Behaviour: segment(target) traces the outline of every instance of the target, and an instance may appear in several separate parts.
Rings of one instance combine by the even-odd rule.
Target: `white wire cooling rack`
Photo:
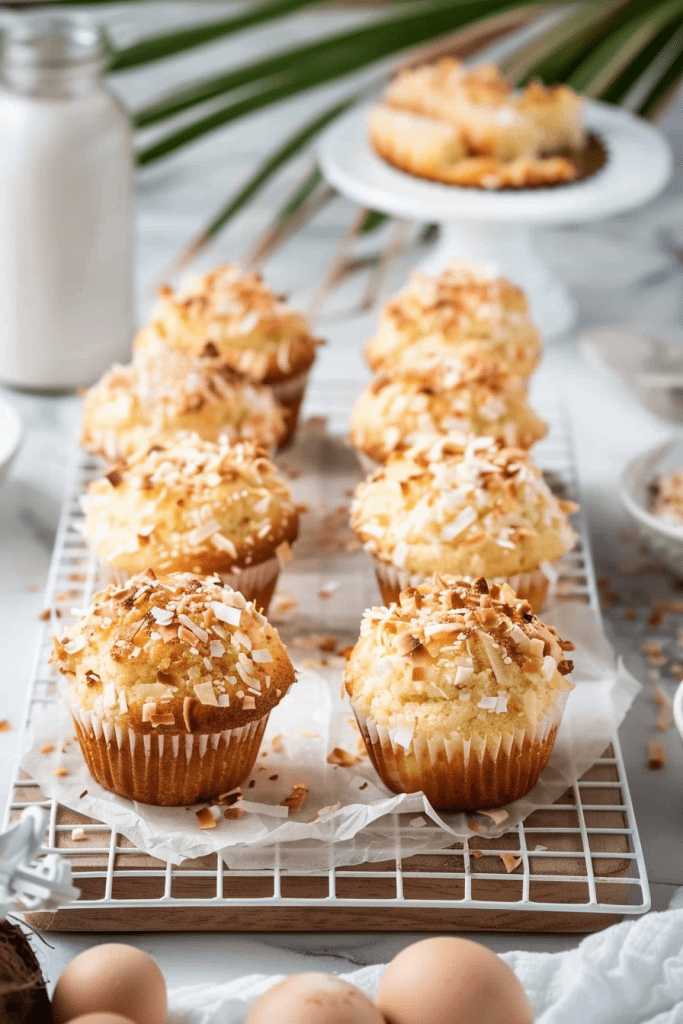
[[[474,835],[447,848],[425,846],[417,856],[401,853],[412,815],[393,815],[395,856],[384,862],[345,866],[330,852],[330,868],[312,873],[293,870],[289,843],[286,867],[277,845],[268,870],[228,870],[218,854],[186,861],[175,867],[139,851],[121,833],[43,796],[35,782],[17,771],[5,820],[14,820],[25,806],[39,802],[50,813],[44,853],[58,852],[69,858],[81,899],[53,914],[29,914],[30,923],[42,929],[122,931],[141,930],[430,930],[594,931],[625,915],[649,910],[650,897],[643,857],[617,735],[587,774],[575,779],[559,801],[539,808],[514,830],[493,841]],[[98,571],[81,532],[80,495],[102,468],[95,458],[83,454],[76,461],[58,529],[47,588],[46,612],[26,707],[25,722],[57,701],[55,674],[49,664],[50,635],[68,621],[73,607],[85,607],[99,583]],[[345,468],[335,477],[329,475],[329,445],[336,442],[319,424],[280,459],[293,478],[311,457],[324,470],[316,483],[329,509],[348,494],[349,472],[353,478],[353,458],[337,438],[337,454]],[[534,449],[534,459],[562,497],[577,498],[577,481],[568,424],[556,409],[541,410],[552,425],[548,438]],[[584,520],[579,516],[577,547],[563,560],[557,586],[559,600],[587,602],[598,619],[600,611]],[[309,397],[308,410],[324,410],[333,429],[342,429],[358,385],[335,382],[333,389],[320,386]],[[344,572],[344,564],[364,556],[338,550],[323,557],[322,575]],[[378,599],[371,573],[363,567],[359,608]],[[353,608],[340,628],[350,636],[360,617]],[[308,615],[307,626],[331,631],[331,622]],[[304,581],[304,595],[314,592],[310,578]],[[439,832],[430,821],[422,832]],[[307,566],[306,543],[301,565]]]

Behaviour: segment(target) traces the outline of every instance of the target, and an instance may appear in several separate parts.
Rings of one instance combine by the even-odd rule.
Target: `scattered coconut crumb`
[[[282,752],[284,749],[284,739],[283,734],[278,734],[271,740],[271,745],[273,752],[278,753]]]
[[[657,666],[665,664],[667,659],[663,653],[660,643],[654,640],[649,640],[644,642],[640,646],[640,650],[645,656],[649,664]]]
[[[77,827],[79,828],[74,828],[71,832],[71,837],[72,841],[77,842],[85,840],[87,837],[85,831],[82,827]]]
[[[247,788],[251,789],[252,787],[253,789],[256,784],[256,780],[255,779],[251,779],[248,784]]]
[[[68,770],[65,767],[61,766],[54,770],[54,775],[60,777],[64,777],[70,774]]]
[[[359,789],[360,791],[365,790],[368,786],[368,782],[366,781],[364,781],[359,787]]]
[[[480,859],[483,855],[482,851],[478,849],[475,849],[470,851],[471,855],[476,859]]]
[[[244,812],[242,807],[238,804],[228,807],[223,811],[223,816],[227,819],[239,819],[243,816]]]
[[[295,783],[291,792],[282,800],[282,805],[288,808],[292,811],[297,811],[301,809],[306,801],[309,791],[309,786],[305,783]]]
[[[54,744],[50,743],[41,746],[40,753],[46,755],[54,752],[55,748]]]
[[[217,801],[219,805],[223,805],[232,806],[241,800],[243,795],[240,787],[236,787],[231,790],[224,793],[218,796]]]
[[[500,857],[504,864],[506,869],[506,872],[509,873],[516,869],[521,864],[522,860],[521,856],[517,856],[510,853],[501,853]]]
[[[299,602],[292,595],[282,589],[281,591],[276,591],[269,610],[269,619],[273,620],[277,620],[287,616],[287,613],[292,611],[298,607]]]
[[[663,770],[667,763],[666,753],[661,743],[656,740],[648,740],[647,745],[647,767],[651,770]]]
[[[203,830],[216,828],[217,822],[210,808],[205,807],[195,812],[199,824],[199,828]]]
[[[340,582],[331,579],[318,590],[318,596],[322,599],[328,599],[332,597],[340,587]]]
[[[537,844],[534,848],[534,852],[544,852],[548,851],[549,848],[546,846],[541,844]]]
[[[2,719],[4,720],[0,720],[0,732],[7,732],[12,731],[12,727],[10,723],[7,719]]]
[[[360,759],[358,756],[340,747],[335,747],[327,756],[327,763],[333,765],[347,767],[357,764]]]
[[[79,794],[79,799],[83,799],[88,793],[88,790],[86,789]]]
[[[39,621],[48,621],[51,617],[51,608],[45,608],[39,613],[38,617]]]
[[[279,775],[277,773],[269,776],[268,775],[268,780],[271,781],[276,781],[279,777]]]

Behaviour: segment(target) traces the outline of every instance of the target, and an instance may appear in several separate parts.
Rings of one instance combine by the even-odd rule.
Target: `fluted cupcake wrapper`
[[[405,726],[389,727],[379,725],[374,718],[367,716],[352,702],[354,712],[370,758],[377,773],[390,790],[399,793],[423,791],[434,808],[453,811],[473,811],[503,806],[526,795],[534,786],[549,759],[568,696],[566,691],[558,691],[556,702],[551,712],[525,729],[476,734],[467,740],[457,733],[427,737],[421,735],[418,727],[411,735]]]
[[[209,734],[171,733],[139,733],[103,719],[93,712],[71,706],[72,713],[81,750],[92,777],[106,789],[128,799],[160,806],[181,806],[211,800],[239,785],[250,773],[257,756],[269,714],[242,727]]]
[[[280,449],[286,446],[292,439],[297,427],[299,415],[310,371],[306,370],[287,379],[271,385],[275,398],[285,413],[286,431],[279,444]]]
[[[546,572],[541,566],[532,570],[507,576],[487,577],[489,583],[508,583],[520,599],[526,599],[535,613],[540,611],[545,601],[550,581]],[[416,587],[430,580],[433,576],[408,572],[373,556],[375,571],[379,588],[386,605],[397,602],[401,591],[410,586]]]
[[[280,568],[280,563],[276,555],[263,562],[242,568],[239,572],[223,573],[215,573],[219,578],[244,596],[249,601],[253,601],[256,607],[266,614],[276,586]],[[124,570],[115,568],[102,562],[103,569],[104,585],[115,584],[119,586],[125,586],[132,574]]]

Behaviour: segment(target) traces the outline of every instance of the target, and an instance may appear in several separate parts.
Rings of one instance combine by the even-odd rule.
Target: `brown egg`
[[[76,957],[64,970],[56,985],[52,999],[54,1024],[65,1024],[82,1015],[105,1013],[122,1016],[136,1024],[165,1024],[167,1011],[166,988],[160,969],[151,957],[135,947],[116,943],[105,943],[86,950]]]
[[[332,974],[312,972],[292,975],[274,986],[261,996],[251,1009],[245,1024],[384,1024],[383,1018],[372,1002],[356,987]]]
[[[135,1024],[131,1020],[118,1014],[95,1012],[74,1018],[69,1024]]]
[[[533,1013],[525,992],[514,974],[501,959],[485,947],[474,942],[456,937],[433,937],[410,945],[392,960],[381,978],[376,1003],[389,1024],[533,1024]]]

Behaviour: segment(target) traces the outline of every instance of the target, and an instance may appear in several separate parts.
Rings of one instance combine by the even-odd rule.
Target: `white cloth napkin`
[[[516,973],[531,1000],[537,1024],[683,1024],[683,909],[675,909],[626,921],[586,937],[576,949],[554,954],[519,951],[503,954],[502,958]],[[260,994],[285,977],[254,974],[224,984],[184,987],[169,992],[169,1024],[242,1024],[248,1009]],[[374,998],[385,965],[372,965],[341,976]]]

